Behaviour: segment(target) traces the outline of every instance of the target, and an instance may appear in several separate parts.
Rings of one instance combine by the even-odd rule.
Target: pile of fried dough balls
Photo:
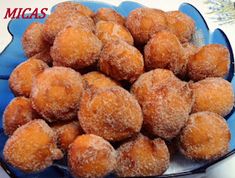
[[[211,44],[200,47],[194,46],[191,42],[192,36],[195,32],[195,23],[190,17],[178,11],[165,12],[161,10],[148,8],[140,8],[133,10],[126,19],[111,8],[101,8],[95,13],[87,7],[75,2],[66,2],[59,4],[55,10],[46,20],[44,24],[32,23],[25,32],[22,39],[22,44],[26,55],[29,59],[17,66],[12,73],[9,80],[10,87],[16,97],[9,104],[4,112],[3,121],[5,134],[9,136],[4,148],[4,156],[6,161],[17,168],[28,173],[41,171],[52,165],[54,160],[58,160],[67,155],[68,166],[73,176],[86,178],[103,177],[114,172],[118,177],[145,176],[155,176],[163,174],[167,169],[170,163],[170,158],[177,150],[186,157],[193,160],[214,160],[226,154],[229,149],[230,131],[224,117],[230,113],[234,104],[234,96],[231,84],[223,78],[228,74],[230,63],[229,49],[219,44]]]

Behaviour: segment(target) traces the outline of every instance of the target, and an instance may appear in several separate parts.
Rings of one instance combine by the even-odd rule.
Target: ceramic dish
[[[46,19],[36,20],[35,19],[29,20],[18,19],[16,20],[12,20],[7,27],[13,38],[11,42],[0,55],[0,118],[2,118],[3,111],[12,98],[14,97],[8,86],[8,78],[12,71],[17,65],[26,60],[21,44],[22,35],[26,28],[34,21],[42,22]],[[217,43],[225,45],[230,51],[230,56],[231,64],[229,74],[225,78],[232,83],[234,89],[235,88],[234,69],[233,65],[234,59],[233,52],[228,39],[224,33],[219,28],[214,31],[210,31],[205,21],[198,10],[190,4],[181,4],[179,10],[185,13],[193,18],[196,24],[197,29],[192,42],[199,46],[211,43]],[[218,162],[235,153],[235,115],[234,108],[226,118],[231,131],[230,152],[218,160],[211,162],[194,162],[186,159],[179,155],[174,156],[172,160],[169,168],[161,177],[172,177],[185,175],[189,175],[197,173],[204,172],[206,168]],[[55,178],[69,178],[71,176],[64,161],[54,162],[56,163],[42,172],[35,174],[26,174],[15,169],[4,161],[2,153],[3,147],[7,138],[3,133],[2,122],[0,122],[0,161],[2,166],[12,178],[31,178],[38,177],[42,178],[46,177]],[[81,3],[89,7],[94,11],[102,7],[107,7],[112,8],[124,16],[126,16],[134,9],[142,6],[143,5],[133,2],[123,2],[117,7],[101,2],[96,2],[82,1]],[[114,177],[114,175],[110,175],[107,177]]]

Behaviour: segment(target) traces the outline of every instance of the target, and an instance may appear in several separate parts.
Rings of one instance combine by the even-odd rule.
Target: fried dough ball
[[[96,71],[93,71],[88,73],[84,75],[83,76],[83,81],[86,83],[83,85],[88,85],[86,86],[94,88],[98,89],[102,88],[109,87],[119,86],[120,84],[108,77],[101,73]]]
[[[175,77],[171,71],[163,69],[156,69],[149,72],[142,74],[138,79],[132,86],[131,91],[135,96],[140,104],[141,105],[144,117],[144,127],[150,132],[156,136],[161,137],[165,139],[171,139],[178,135],[181,129],[184,127],[190,113],[193,102],[193,97],[192,92],[187,83],[182,81]]]
[[[50,49],[48,49],[50,48],[46,49],[34,55],[32,58],[41,60],[51,66],[52,64],[52,57],[50,55]]]
[[[90,17],[85,16],[79,13],[73,11],[69,11],[65,9],[61,9],[57,11],[56,11],[49,16],[48,17],[45,22],[45,25],[43,31],[44,39],[48,41],[51,44],[53,44],[53,42],[56,36],[65,28],[69,26],[77,26],[85,28],[90,31],[94,31],[95,29],[95,25],[93,21]],[[72,41],[71,39],[70,44]]]
[[[168,28],[177,36],[181,43],[183,43],[187,42],[191,40],[192,36],[195,32],[195,23],[193,19],[189,16],[179,11],[169,11],[171,12],[167,12],[166,15],[168,24]]]
[[[129,13],[129,14],[126,20],[126,27],[128,28],[132,35],[134,39],[136,44],[146,44],[151,37],[151,36],[160,31],[168,28],[167,25],[167,21],[166,17],[165,12],[162,11],[157,9],[145,8],[138,8]]]
[[[144,71],[144,63],[142,54],[134,47],[123,41],[119,40],[117,41],[111,41],[105,44],[100,55],[99,64],[100,69],[102,72],[118,81],[125,80],[123,81],[128,81],[131,83],[135,81]]]
[[[90,134],[86,134],[84,135],[78,136],[74,142],[73,142],[69,148],[68,153],[68,164],[71,171],[74,177],[79,178],[93,178],[104,177],[108,174],[113,171],[116,165],[116,152],[110,143],[105,140],[101,137],[94,135]]]
[[[29,122],[23,126],[17,129],[13,134],[7,141],[4,147],[3,153],[5,160],[15,167],[25,172],[31,173],[32,172],[37,172],[42,170],[52,165],[53,160],[61,159],[63,156],[62,152],[58,149],[56,145],[56,141],[54,133],[51,128],[47,125],[45,121],[41,120],[34,120]]]
[[[232,85],[227,81],[223,79],[218,77],[219,78],[207,78],[198,82],[190,84],[190,87],[193,91],[193,93],[195,97],[195,101],[192,108],[192,112],[209,111],[216,113],[222,116],[225,116],[230,113],[234,105],[234,95]]]
[[[215,113],[209,112],[198,112],[190,116],[186,126],[182,131],[180,137],[179,141],[180,147],[180,151],[187,157],[194,160],[211,160],[216,159],[222,156],[228,152],[229,148],[229,142],[231,137],[229,129],[227,124],[224,118]]]
[[[32,88],[31,98],[32,100],[32,105],[35,110],[44,117],[44,119],[50,122],[61,120],[67,120],[71,119],[76,118],[76,114],[79,107],[79,103],[83,90],[83,86],[82,79],[81,75],[77,72],[69,68],[61,67],[53,67],[45,70],[45,71],[38,75],[36,79]]]
[[[4,112],[3,117],[3,123],[4,133],[9,136],[12,135],[15,130],[19,127],[38,117],[38,116],[35,110],[32,108],[30,99],[23,97],[16,97],[9,103]]]
[[[196,54],[198,50],[198,47],[191,43],[185,42],[187,43],[183,43],[182,45],[183,49],[183,57],[185,61],[185,66],[184,64],[182,75],[181,73],[180,77],[186,79],[184,78],[189,79],[185,77],[187,77],[188,69],[188,62],[192,56]]]
[[[182,44],[183,49],[183,53],[184,57],[187,59],[187,64],[190,57],[196,54],[198,50],[198,47],[191,43],[184,43],[185,44]]]
[[[131,45],[134,43],[133,38],[129,31],[123,26],[110,21],[99,21],[96,25],[96,34],[99,39],[103,42],[103,44],[111,40],[117,40],[119,39],[125,41]]]
[[[39,74],[45,70],[48,66],[47,64],[40,60],[31,58],[31,59],[28,60],[22,63],[15,68],[11,74],[9,80],[9,85],[15,96],[22,96],[29,97],[30,95],[33,82],[38,74]]]
[[[172,33],[168,31],[162,31],[158,33],[152,38],[151,38],[145,47],[144,51],[145,61],[145,65],[148,70],[159,68],[163,68],[171,70],[175,75],[180,76],[184,76],[186,72],[186,68],[187,62],[185,58],[183,56],[183,48],[177,37]]]
[[[45,49],[49,48],[49,46],[48,44],[43,37],[43,32],[44,24],[38,23],[39,22],[35,22],[30,25],[29,25],[23,35],[22,40],[22,45],[25,53],[28,58],[31,57],[36,54],[44,50]]]
[[[102,47],[102,43],[101,42],[92,32],[80,27],[68,27],[65,29],[57,36],[51,49],[51,55],[53,59],[53,65],[70,67],[76,69],[80,69],[94,65],[97,61]]]
[[[78,113],[78,116],[81,126],[85,132],[85,133],[98,135],[109,141],[117,141],[122,140],[131,136],[139,132],[141,128],[143,120],[141,109],[136,99],[127,91],[120,87],[112,87],[93,91],[91,90],[86,90],[83,95],[80,104],[80,109]]]
[[[68,148],[71,143],[75,140],[77,136],[83,134],[83,131],[79,123],[80,122],[74,121],[70,122],[64,123],[63,122],[57,123],[52,126],[52,128],[56,134],[57,139],[58,143],[60,149],[64,151],[67,151]]]
[[[190,59],[188,63],[188,74],[189,78],[195,81],[201,80],[206,78],[207,77],[223,77],[228,74],[230,62],[229,52],[227,48],[222,45],[218,44],[210,44],[204,46],[192,57]]]
[[[125,18],[114,10],[115,9],[107,8],[100,8],[96,13],[94,17],[94,20],[96,23],[100,21],[109,21],[114,22],[123,26],[125,25]]]
[[[70,11],[70,12],[72,11],[76,13],[79,13],[85,16],[92,17],[94,16],[94,12],[89,8],[88,7],[83,5],[79,3],[70,1],[71,2],[65,2],[59,3],[56,7],[55,11],[62,11],[62,12],[66,10],[66,11]]]
[[[168,167],[170,162],[170,158],[169,153],[167,146],[164,141],[159,138],[152,140],[140,134],[138,136],[130,141],[125,143],[118,148],[117,151],[118,155],[117,157],[117,161],[116,172],[119,177],[129,177],[156,176],[161,175],[165,172]]]

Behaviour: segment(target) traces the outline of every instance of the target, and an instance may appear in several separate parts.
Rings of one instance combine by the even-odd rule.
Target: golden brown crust
[[[25,53],[28,58],[31,57],[36,54],[44,50],[49,48],[49,44],[44,40],[43,33],[44,24],[40,24],[40,23],[35,22],[28,26],[28,27],[24,33],[22,39],[22,45]]]
[[[18,65],[13,71],[10,76],[9,81],[9,85],[15,96],[22,96],[29,97],[30,95],[33,82],[35,80],[36,76],[42,72],[47,68],[48,68],[48,65],[42,61],[37,59],[32,58]]]
[[[126,20],[126,27],[128,28],[132,35],[134,39],[136,44],[146,44],[151,37],[151,36],[160,31],[168,28],[167,26],[167,22],[165,12],[161,10],[148,8],[138,8],[130,12]]]
[[[79,103],[83,90],[83,85],[81,75],[77,72],[69,68],[61,67],[53,67],[47,69],[42,73],[38,75],[35,81],[33,86],[31,95],[33,108],[41,115],[42,115],[44,119],[50,122],[61,120],[67,120],[76,118],[76,114],[79,107]]]
[[[109,173],[113,171],[116,166],[116,153],[114,149],[109,142],[108,142],[101,137],[95,135],[89,134],[84,134],[86,135],[78,136],[76,139],[70,146],[68,152],[68,162],[69,168],[71,171],[74,177],[79,178],[93,178],[104,177]]]
[[[23,97],[16,97],[9,103],[5,110],[3,114],[3,123],[4,133],[7,135],[12,135],[15,130],[30,121],[39,117],[35,110],[32,108],[30,99]]]
[[[187,77],[188,71],[188,62],[192,56],[196,54],[198,52],[199,48],[193,44],[189,42],[184,43],[182,44],[183,50],[183,56],[182,56],[185,62],[185,64],[182,71],[183,71],[180,77],[184,79],[189,79],[187,78],[188,76]]]
[[[5,160],[15,167],[25,172],[31,173],[40,171],[52,165],[53,160],[61,159],[63,156],[62,151],[57,148],[56,143],[56,139],[54,133],[50,127],[42,120],[34,120],[29,122],[23,126],[17,129],[11,137],[7,141],[4,147],[3,153]]]
[[[191,40],[192,36],[195,32],[195,23],[193,19],[189,16],[179,11],[171,11],[166,13],[167,21],[169,30],[173,32],[179,39],[181,43],[183,43],[187,42]]]
[[[221,78],[214,78],[210,77],[212,78],[207,78],[198,82],[190,84],[190,88],[194,91],[193,92],[195,99],[195,101],[193,105],[192,110],[193,113],[203,111],[209,111],[214,112],[222,116],[225,116],[230,113],[234,105],[234,96],[233,89],[231,83]]]
[[[222,45],[218,44],[210,44],[202,47],[195,55],[191,57],[188,63],[188,74],[189,78],[195,81],[201,80],[206,78],[209,77],[222,77],[226,76],[229,70],[230,61],[229,52],[227,48]]]
[[[134,47],[123,41],[119,40],[117,41],[111,41],[105,44],[100,55],[99,66],[99,67],[102,72],[118,81],[125,80],[125,81],[134,82],[144,71],[144,63],[142,54]]]
[[[95,29],[95,25],[93,21],[90,17],[85,16],[79,13],[73,11],[69,11],[65,9],[61,9],[61,10],[53,12],[50,16],[46,19],[43,31],[43,36],[46,41],[50,44],[53,44],[55,37],[64,29],[69,26],[77,26],[85,28],[90,31],[94,31]]]
[[[162,31],[158,33],[157,33],[151,38],[147,44],[144,49],[145,63],[146,68],[149,70],[158,68],[162,68],[171,70],[175,75],[182,77],[184,77],[186,73],[186,69],[187,63],[186,58],[183,57],[183,48],[178,39],[174,34],[168,31]]]
[[[129,93],[125,90],[120,87],[115,87],[111,88],[106,88],[94,91],[90,90],[86,90],[83,95],[80,104],[80,109],[78,113],[78,117],[83,130],[87,133],[95,134],[101,136],[107,140],[112,141],[118,141],[130,137],[135,134],[139,132],[141,128],[143,119],[141,109],[138,103],[134,97]]]
[[[109,21],[114,22],[123,26],[125,25],[125,18],[114,10],[110,8],[100,8],[96,13],[93,18],[96,23],[100,21]]]
[[[97,36],[103,43],[104,44],[109,41],[112,40],[121,40],[125,41],[131,45],[133,45],[134,41],[132,36],[130,32],[123,26],[110,21],[98,21],[100,22],[96,23],[96,34]]]
[[[74,69],[80,69],[94,65],[97,61],[99,57],[102,46],[102,44],[100,40],[90,31],[80,27],[67,27],[67,28],[60,32],[56,38],[53,45],[51,49],[51,53],[50,53],[53,59],[53,65],[56,66],[61,66],[70,67]]]
[[[38,53],[31,57],[32,58],[41,60],[46,63],[50,66],[52,65],[52,57],[50,55],[50,48],[46,49]]]
[[[3,128],[6,135],[11,136],[4,146],[3,155],[8,163],[25,172],[32,173],[41,171],[52,165],[54,160],[61,159],[66,153],[69,172],[76,178],[95,178],[105,177],[114,174],[118,177],[133,177],[156,176],[164,174],[170,163],[170,157],[179,150],[187,159],[209,161],[222,157],[228,152],[231,136],[227,123],[221,116],[225,116],[230,113],[234,105],[234,96],[232,84],[219,77],[227,77],[229,70],[230,62],[229,49],[219,44],[211,44],[200,47],[194,46],[195,28],[195,22],[191,17],[179,11],[173,11],[165,12],[159,9],[143,7],[135,9],[129,13],[128,18],[124,17],[111,8],[96,8],[96,13],[81,3],[70,1],[59,3],[47,18],[44,24],[36,23],[29,25],[23,35],[22,44],[25,54],[29,59],[15,68],[9,78],[9,85],[16,97],[6,108],[3,114]]]
[[[161,137],[167,139],[171,139],[175,137],[180,131],[182,127],[184,127],[189,115],[194,100],[191,89],[189,88],[187,83],[182,81],[175,77],[171,71],[163,69],[156,69],[149,72],[142,74],[138,79],[133,85],[131,89],[131,93],[133,93],[142,107],[144,118],[144,126],[148,130],[153,134]]]
[[[134,138],[130,141],[125,143],[118,148],[117,151],[118,154],[117,159],[117,166],[115,171],[119,177],[130,177],[151,176],[156,176],[161,175],[165,172],[168,167],[170,162],[170,158],[168,149],[164,141],[159,138],[153,140],[147,139],[149,138],[144,136],[140,134],[135,138]]]
[[[88,7],[76,2],[69,1],[67,2],[63,2],[58,4],[56,7],[55,11],[67,11],[71,12],[72,11],[76,13],[79,13],[85,16],[92,17],[94,16],[94,12],[89,8]]]
[[[75,140],[78,135],[82,135],[83,133],[83,131],[78,121],[74,121],[70,122],[65,122],[67,123],[61,122],[57,123],[52,125],[52,128],[56,135],[59,148],[65,152],[67,151],[70,144]]]
[[[229,129],[227,124],[224,118],[223,118],[217,114],[210,112],[198,112],[190,116],[186,126],[182,131],[180,135],[180,151],[187,157],[194,160],[211,160],[216,159],[222,156],[228,152],[229,146],[229,142],[231,137]]]
[[[113,80],[107,76],[97,71],[93,71],[88,73],[87,73],[82,76],[83,77],[84,85],[85,87],[99,89],[103,88],[110,87],[120,86],[121,85],[117,82]]]

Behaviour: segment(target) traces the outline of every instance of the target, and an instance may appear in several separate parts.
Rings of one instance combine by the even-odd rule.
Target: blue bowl
[[[39,22],[43,23],[46,19],[17,19],[10,22],[8,26],[9,31],[12,35],[12,40],[10,43],[0,55],[0,113],[1,119],[4,110],[7,105],[14,97],[8,86],[8,79],[11,73],[16,66],[27,59],[22,49],[21,40],[23,34],[27,27],[33,22]],[[234,59],[233,52],[228,39],[224,33],[219,28],[212,32],[209,29],[206,22],[198,10],[190,4],[185,3],[180,6],[179,10],[192,17],[197,25],[196,34],[193,39],[193,42],[200,46],[205,44],[216,43],[222,44],[228,48],[230,52],[230,56],[231,64],[229,73],[226,77],[227,80],[231,82],[235,89],[234,69],[233,65]],[[204,172],[210,166],[222,160],[231,155],[235,152],[235,119],[234,108],[226,118],[226,119],[231,131],[230,152],[218,160],[211,162],[202,162],[196,163],[184,158],[180,155],[176,155],[171,163],[170,168],[165,173],[165,174],[158,177],[171,177],[194,174]],[[14,168],[4,161],[2,151],[7,138],[3,133],[2,122],[0,122],[0,161],[1,165],[12,178],[33,178],[37,177],[44,178],[68,178],[72,177],[69,172],[66,165],[66,160],[57,161],[52,166],[41,172],[34,174],[26,174]],[[96,12],[100,8],[105,7],[112,8],[124,16],[128,15],[130,11],[139,7],[143,7],[144,6],[135,2],[127,1],[122,3],[117,7],[106,3],[98,2],[81,1],[80,3],[87,6]],[[115,177],[115,175],[110,175],[106,177]],[[50,10],[53,11],[54,7]],[[177,168],[174,166],[177,165]]]

